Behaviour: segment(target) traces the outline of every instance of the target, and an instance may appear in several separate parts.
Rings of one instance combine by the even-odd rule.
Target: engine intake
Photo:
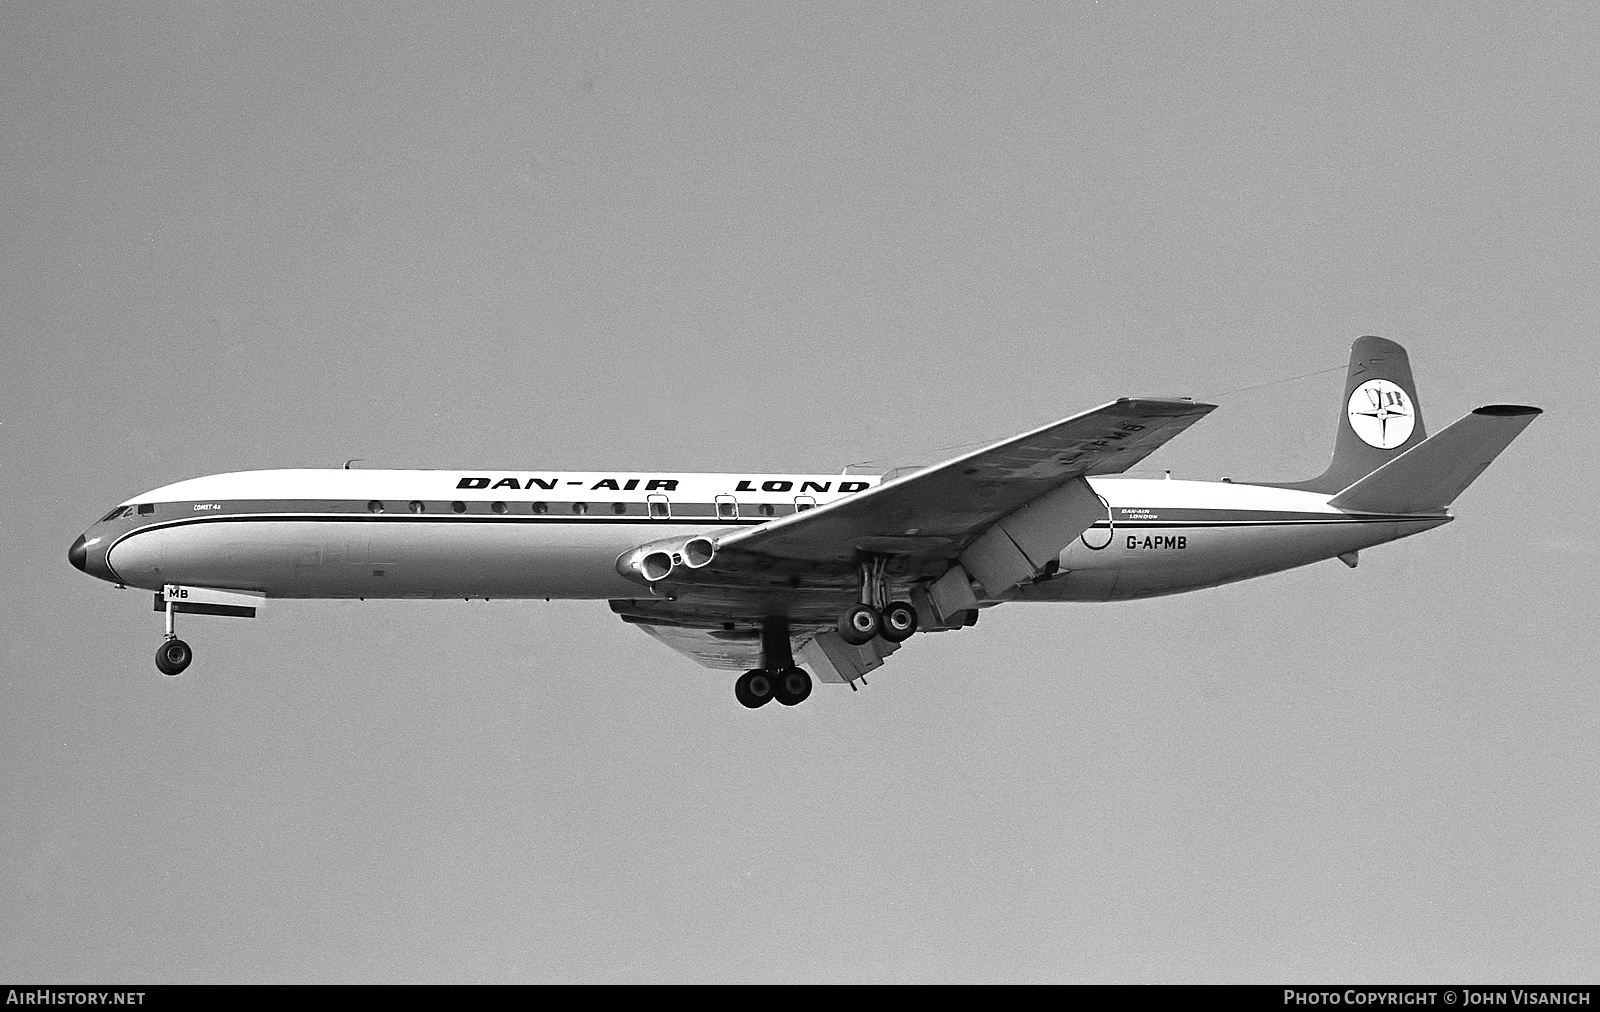
[[[710,564],[715,559],[716,543],[707,537],[694,537],[686,540],[674,539],[649,543],[624,553],[617,561],[617,572],[630,579],[651,584],[667,579],[679,564],[689,569],[698,569]]]
[[[658,550],[647,553],[639,560],[638,567],[639,574],[648,582],[655,582],[666,578],[672,571],[674,567],[673,557],[670,553]]]
[[[687,567],[693,569],[701,568],[713,561],[716,547],[714,542],[703,536],[690,539],[684,543],[680,554],[683,564]]]

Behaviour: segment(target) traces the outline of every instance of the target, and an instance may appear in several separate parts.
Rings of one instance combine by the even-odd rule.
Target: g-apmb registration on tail
[[[301,469],[234,472],[182,481],[130,498],[92,525],[68,550],[73,566],[110,583],[153,590],[167,630],[155,662],[169,676],[185,670],[194,654],[174,630],[178,614],[247,616],[272,598],[554,598],[607,600],[618,617],[710,668],[741,670],[734,694],[746,707],[800,703],[818,680],[852,686],[914,634],[970,627],[985,608],[1014,601],[1110,601],[1197,590],[1337,557],[1354,568],[1359,551],[1447,524],[1450,504],[1541,411],[1507,403],[1484,406],[1428,437],[1405,349],[1380,337],[1362,337],[1353,344],[1331,465],[1320,477],[1286,484],[1116,478],[1216,407],[1183,399],[1123,398],[935,465],[892,476],[769,474]]]

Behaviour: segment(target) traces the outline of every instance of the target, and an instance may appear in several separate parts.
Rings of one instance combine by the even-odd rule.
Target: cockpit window
[[[117,517],[125,511],[126,507],[118,506],[110,511],[107,515],[102,518],[101,523],[109,521]]]
[[[148,515],[154,512],[154,504],[139,504],[137,507],[138,514],[143,515]]]

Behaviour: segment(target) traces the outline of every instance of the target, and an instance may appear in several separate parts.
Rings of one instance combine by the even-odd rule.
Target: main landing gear
[[[758,708],[775,698],[783,706],[795,706],[807,699],[812,692],[812,680],[808,673],[796,665],[793,657],[787,620],[781,617],[766,619],[762,626],[762,667],[747,671],[736,680],[734,690],[738,702],[748,708]]]
[[[875,556],[860,564],[860,601],[846,610],[838,620],[837,631],[846,642],[856,646],[863,645],[880,636],[892,643],[903,642],[917,630],[917,616],[914,607],[905,602],[891,602],[886,575],[887,558]]]
[[[804,670],[798,667],[789,667],[774,670],[756,669],[748,671],[735,681],[735,694],[738,701],[747,708],[759,708],[774,698],[784,706],[794,706],[804,701],[812,692],[812,680]]]

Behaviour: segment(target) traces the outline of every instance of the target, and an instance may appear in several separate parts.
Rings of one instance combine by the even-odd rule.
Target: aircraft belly
[[[1205,588],[1292,568],[1418,533],[1445,521],[1432,519],[1425,521],[1296,524],[1218,525],[1187,527],[1118,527],[1110,543],[1100,550],[1089,549],[1081,539],[1061,553],[1059,575],[1047,581],[1019,588],[1012,600],[1103,601],[1161,595]]]
[[[616,557],[638,544],[675,535],[690,536],[694,530],[681,525],[402,522],[384,523],[316,520],[257,520],[188,524],[139,532],[117,543],[110,552],[110,565],[128,585],[157,589],[165,583],[261,591],[273,597],[326,598],[391,598],[468,597],[601,599],[636,596],[641,589],[615,572]]]

